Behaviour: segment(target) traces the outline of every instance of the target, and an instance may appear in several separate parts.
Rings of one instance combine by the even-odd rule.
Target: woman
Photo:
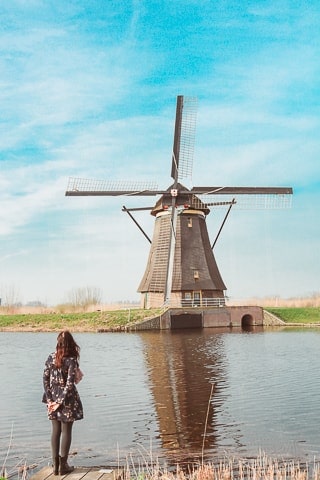
[[[83,409],[81,400],[75,384],[75,377],[79,364],[80,348],[69,331],[63,331],[58,335],[56,349],[54,353],[50,354],[46,362],[43,375],[44,395],[43,401],[47,404],[47,409],[48,417],[52,424],[51,444],[53,463],[53,471],[54,475],[64,475],[74,470],[74,467],[70,467],[67,462],[72,438],[72,429],[74,421],[79,420],[83,418]],[[59,455],[61,447],[61,456]]]

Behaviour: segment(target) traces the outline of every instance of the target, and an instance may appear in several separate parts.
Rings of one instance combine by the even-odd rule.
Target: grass
[[[120,330],[130,323],[139,321],[157,314],[160,310],[126,309],[121,310],[101,311],[82,313],[65,313],[13,314],[0,314],[0,330],[7,330],[34,331],[56,331],[68,328],[75,332],[79,331],[114,330]]]
[[[302,324],[303,323],[315,324],[320,323],[320,307],[308,307],[304,308],[300,307],[296,308],[290,307],[268,307],[264,309],[275,315],[285,322],[288,323]]]

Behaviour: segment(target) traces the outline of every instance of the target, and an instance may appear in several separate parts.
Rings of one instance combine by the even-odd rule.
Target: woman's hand
[[[47,404],[48,412],[51,413],[55,411],[60,407],[60,403],[56,402],[50,402]]]

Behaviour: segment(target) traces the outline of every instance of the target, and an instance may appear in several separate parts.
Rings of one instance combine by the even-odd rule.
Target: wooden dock
[[[123,477],[124,470],[119,468],[113,468],[91,467],[79,467],[75,468],[72,472],[66,475],[53,475],[52,466],[46,466],[40,470],[30,477],[30,480],[60,480],[66,478],[69,480],[118,480]]]

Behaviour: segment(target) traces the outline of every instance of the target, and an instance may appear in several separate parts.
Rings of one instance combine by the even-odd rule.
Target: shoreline
[[[41,333],[58,332],[67,329],[75,333],[103,333],[124,332],[135,331],[134,326],[139,323],[158,316],[161,312],[160,309],[148,310],[136,308],[128,308],[120,309],[70,312],[30,313],[8,313],[4,311],[2,306],[0,313],[0,332],[28,332]],[[262,328],[283,328],[287,327],[316,328],[320,328],[320,307],[262,307],[265,313],[271,317],[273,317],[279,322],[269,322],[265,316],[265,324]]]
[[[129,327],[122,326],[98,329],[94,328],[76,327],[65,326],[59,327],[44,327],[16,326],[0,327],[0,333],[58,333],[65,329],[70,330],[73,334],[82,333],[101,333],[99,334],[108,333],[133,333],[137,332],[134,328],[130,329]],[[320,323],[291,323],[287,323],[259,326],[260,329],[272,330],[276,329],[281,330],[285,328],[294,328],[309,329],[314,328],[316,329],[320,327]],[[223,328],[231,330],[241,329],[241,327],[231,327],[227,325],[224,327],[206,327],[206,329],[214,330]],[[152,330],[156,332],[161,330]],[[150,331],[148,328],[146,331]],[[167,331],[166,329],[161,331]],[[144,330],[139,330],[140,332]]]

